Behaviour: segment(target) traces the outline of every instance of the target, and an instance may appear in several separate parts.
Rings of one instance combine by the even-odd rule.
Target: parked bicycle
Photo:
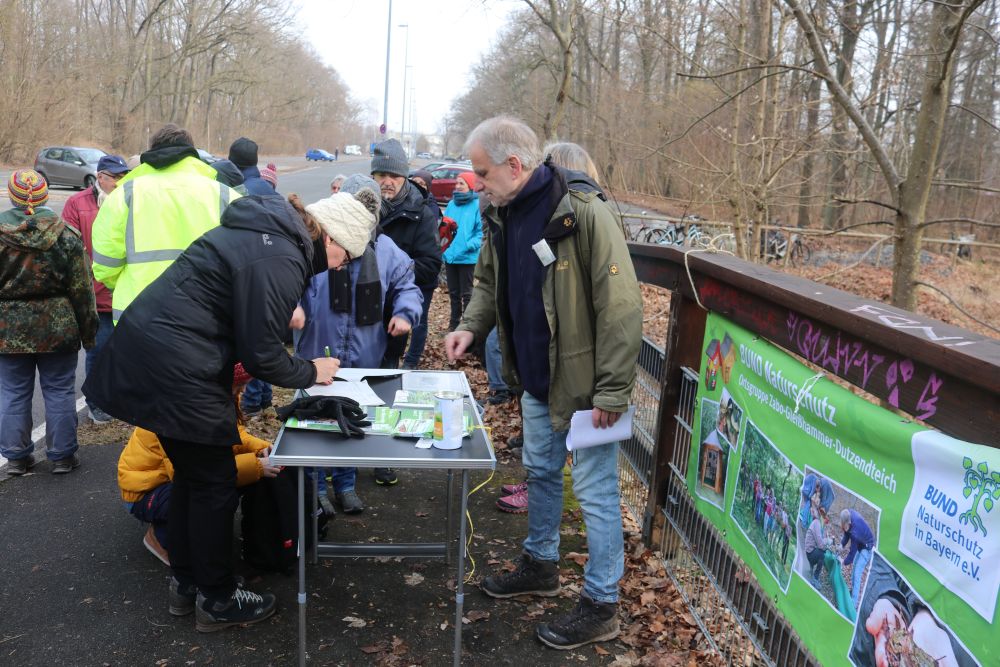
[[[780,230],[768,230],[766,234],[761,237],[761,249],[767,263],[774,261],[784,262],[786,254],[790,252],[789,261],[792,266],[801,266],[808,262],[811,257],[811,250],[798,233],[793,233],[788,240]]]

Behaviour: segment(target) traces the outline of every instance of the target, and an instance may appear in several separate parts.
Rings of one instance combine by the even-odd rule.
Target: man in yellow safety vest
[[[230,202],[240,197],[239,193],[215,180],[216,172],[199,158],[190,133],[174,124],[167,124],[152,137],[149,150],[141,154],[141,164],[122,179],[101,207],[94,224],[92,236],[94,277],[113,291],[112,316],[116,324],[129,304],[173,262],[193,241],[209,230],[219,225],[221,215]]]

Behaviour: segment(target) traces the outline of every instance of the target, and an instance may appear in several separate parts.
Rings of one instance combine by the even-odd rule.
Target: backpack
[[[292,574],[298,557],[297,472],[292,468],[285,468],[274,478],[263,478],[246,489],[241,500],[242,516],[241,523],[243,560],[257,569]],[[314,481],[306,474],[304,481],[304,501],[307,513],[316,494]],[[329,518],[321,506],[317,506],[316,513],[319,539],[324,539]],[[310,516],[306,515],[306,549],[312,547],[312,535]]]

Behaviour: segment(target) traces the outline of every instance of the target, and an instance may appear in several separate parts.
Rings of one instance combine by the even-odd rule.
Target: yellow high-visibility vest
[[[116,324],[130,303],[172,263],[191,243],[207,231],[219,225],[222,213],[230,202],[240,197],[238,192],[215,180],[216,171],[196,157],[186,157],[169,167],[156,169],[144,164],[123,178],[102,205],[93,226],[93,270],[95,278],[113,291],[112,303],[113,319]]]

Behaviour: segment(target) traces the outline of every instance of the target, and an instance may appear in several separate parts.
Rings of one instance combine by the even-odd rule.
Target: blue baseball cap
[[[102,171],[116,175],[128,173],[130,170],[122,157],[115,155],[104,155],[99,160],[97,167],[98,172]]]

